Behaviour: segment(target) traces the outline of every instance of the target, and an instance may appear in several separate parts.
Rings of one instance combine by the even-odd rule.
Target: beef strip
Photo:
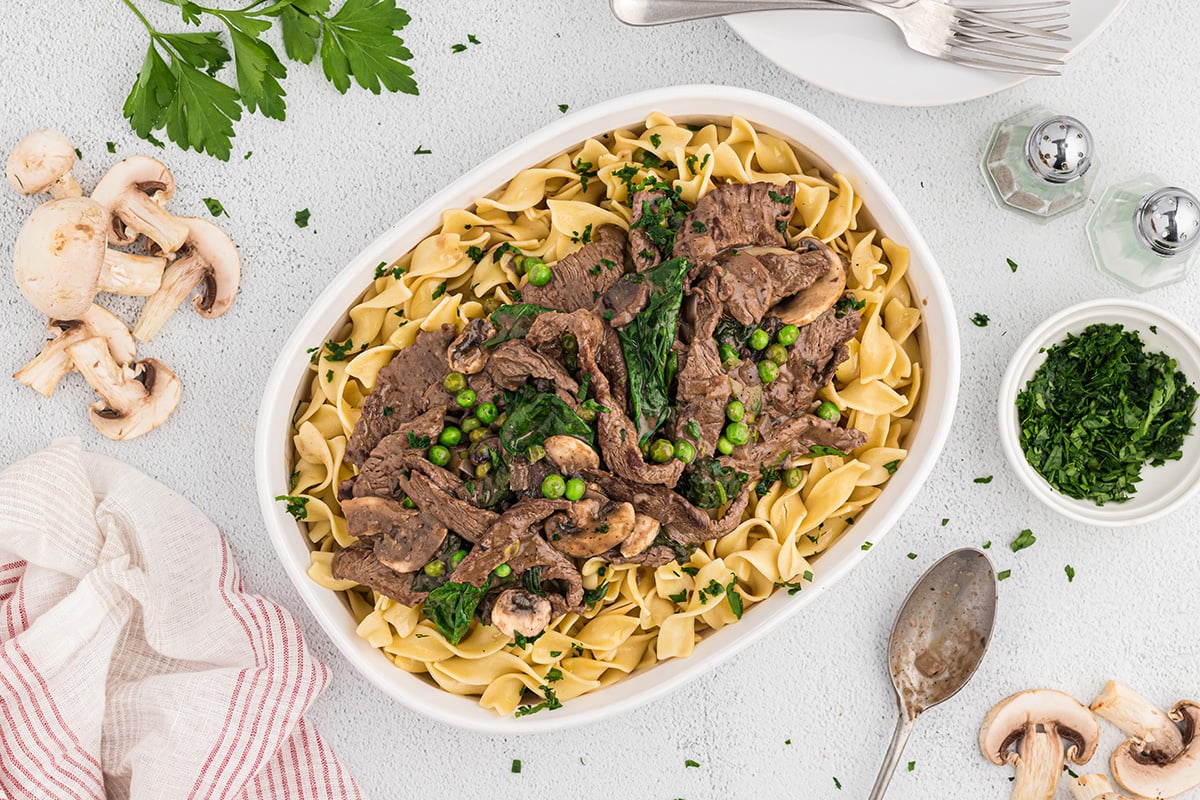
[[[553,617],[557,617],[569,611],[582,611],[583,588],[581,573],[572,561],[549,545],[541,535],[528,534],[520,538],[517,554],[507,560],[514,574],[522,576],[531,569],[538,568],[541,585],[551,603]]]
[[[605,293],[600,303],[600,312],[614,328],[622,328],[632,322],[635,317],[645,309],[651,297],[651,284],[644,280],[640,274],[635,273],[624,276]]]
[[[333,577],[342,580],[351,580],[361,585],[366,586],[406,606],[413,607],[424,600],[428,593],[417,591],[413,588],[414,573],[398,573],[383,564],[375,554],[370,542],[361,542],[350,547],[337,551],[332,558],[331,570]]]
[[[845,429],[832,422],[807,413],[776,423],[767,433],[760,430],[760,439],[734,449],[733,454],[717,459],[724,465],[756,475],[761,465],[778,463],[785,466],[808,454],[814,446],[831,447],[847,454],[866,443],[866,434],[854,429]]]
[[[448,348],[447,357],[448,366],[454,370],[470,376],[479,373],[487,363],[489,351],[482,345],[496,334],[496,328],[487,317],[483,317],[471,321]]]
[[[516,390],[530,381],[539,391],[551,392],[573,407],[578,403],[575,399],[579,389],[579,384],[560,363],[533,349],[528,337],[524,340],[512,340],[499,345],[494,351],[485,373],[500,389]],[[543,313],[538,320],[549,315]]]
[[[555,466],[546,458],[539,459],[537,462],[531,463],[524,457],[517,456],[513,458],[510,465],[509,486],[512,491],[519,494],[535,493],[540,494],[542,481],[547,477],[556,472]]]
[[[789,181],[784,187],[766,182],[747,184],[726,184],[715,188],[699,200],[695,208],[685,219],[674,245],[673,256],[688,258],[695,266],[711,262],[721,252],[732,247],[763,246],[784,246],[788,243],[784,232],[793,212],[795,184]],[[772,193],[783,202],[772,199]]]
[[[424,451],[445,426],[445,415],[449,405],[440,405],[418,416],[395,432],[383,438],[375,447],[368,458],[362,463],[359,475],[346,481],[339,490],[339,499],[368,496],[391,497],[397,494],[397,475],[403,469],[411,469],[418,461],[434,466],[424,458]]]
[[[698,456],[712,455],[725,424],[725,409],[731,394],[730,379],[721,365],[716,344],[713,336],[721,317],[721,306],[717,298],[717,276],[710,275],[691,290],[691,297],[695,299],[693,328],[690,341],[680,361],[681,366],[677,379],[676,401],[678,412],[670,432],[671,439],[687,438],[696,446]],[[688,425],[694,419],[700,430],[699,440],[694,439]]]
[[[772,294],[776,303],[811,286],[832,268],[832,260],[842,258],[828,245],[813,237],[806,237],[799,242],[796,250],[774,247],[751,247],[741,251],[754,256],[766,269],[770,277]]]
[[[593,232],[591,242],[552,265],[552,279],[544,287],[527,284],[521,287],[523,302],[566,312],[594,308],[601,297],[614,285],[624,272],[626,232],[614,225],[604,225]]]
[[[422,331],[410,346],[399,350],[390,362],[379,371],[374,388],[366,397],[360,418],[353,431],[346,452],[346,460],[357,466],[363,463],[381,439],[396,431],[430,408],[426,390],[434,386],[440,391],[442,382],[448,371],[446,359],[447,348],[455,337],[455,326],[446,324],[437,331]]]
[[[405,573],[418,571],[439,551],[448,533],[447,528],[420,510],[407,508],[397,501],[379,497],[360,497],[345,501],[341,505],[350,535],[362,539],[372,536],[374,552],[381,563],[397,572]]]
[[[511,560],[517,555],[515,546],[521,538],[555,512],[570,507],[570,501],[539,498],[530,498],[519,502],[500,515],[493,515],[493,523],[478,537],[476,545],[450,576],[450,580],[481,586],[486,582],[493,569],[503,563],[509,562],[515,572],[521,572]]]
[[[438,485],[426,475],[414,470],[409,476],[399,475],[398,481],[403,492],[424,512],[449,529],[471,542],[478,542],[499,517],[495,512],[478,507],[469,502],[459,499]]]
[[[590,382],[596,401],[609,410],[597,414],[598,438],[602,457],[610,470],[622,476],[645,483],[674,486],[683,470],[684,464],[677,460],[662,464],[650,464],[645,461],[638,443],[637,429],[624,410],[624,398],[614,398],[607,376],[598,366],[597,351],[602,346],[605,323],[586,310],[569,314],[548,313],[540,315],[531,327],[525,342],[552,357],[561,356],[563,335],[569,333],[577,337],[580,374],[591,374]]]
[[[629,416],[629,394],[628,375],[623,352],[617,332],[609,325],[604,325],[601,344],[596,354],[596,366],[608,381],[611,404],[607,404],[609,408],[617,407]]]
[[[660,202],[667,197],[667,192],[661,189],[643,189],[635,192],[631,203],[632,215],[629,236],[629,248],[632,262],[636,272],[642,272],[660,263],[661,256],[648,235],[638,224],[644,217],[648,203],[653,209],[653,204]]]
[[[778,419],[792,417],[798,411],[806,410],[816,396],[818,390],[829,383],[835,370],[848,357],[849,351],[844,345],[856,335],[860,324],[860,314],[853,310],[840,312],[836,309],[830,309],[811,323],[801,328],[798,340],[790,347],[788,360],[780,369],[776,380],[764,386],[764,407],[770,412],[763,416]]]
[[[631,564],[652,568],[660,567],[677,559],[676,552],[669,547],[661,545],[655,545],[640,553],[630,556],[622,555],[619,549],[614,549],[603,555],[605,562],[616,565]]]

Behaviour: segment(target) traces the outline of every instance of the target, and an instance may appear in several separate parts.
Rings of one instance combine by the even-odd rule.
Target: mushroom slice
[[[70,139],[59,131],[48,129],[40,129],[32,132],[18,143],[9,154],[6,165],[6,176],[9,183],[20,193],[27,196],[48,191],[54,198],[82,196],[82,191],[72,172],[76,159],[76,152]]]
[[[99,204],[85,197],[72,197],[50,201],[35,209],[20,230],[13,251],[14,275],[20,291],[35,308],[54,319],[77,319],[86,312],[97,292],[104,291],[142,295],[152,294],[158,287],[166,261],[162,258],[136,256],[106,249],[106,210]]]
[[[484,349],[484,344],[496,334],[496,327],[484,316],[471,321],[448,348],[447,358],[449,369],[468,375],[476,374],[482,371],[486,365],[489,357],[488,351]]]
[[[600,500],[586,498],[572,504],[571,508],[565,513],[559,512],[547,519],[545,527],[546,537],[552,547],[569,556],[580,558],[587,558],[602,554],[626,540],[634,532],[635,512],[633,505],[627,502],[616,503],[610,502],[602,508]]]
[[[551,621],[552,610],[550,601],[545,597],[539,596],[523,589],[508,589],[499,594],[490,612],[491,624],[507,637],[514,638],[517,633],[527,637],[535,636],[543,631]]]
[[[1015,767],[1012,800],[1052,800],[1067,759],[1081,765],[1090,760],[1097,746],[1100,732],[1098,723],[1090,711],[1069,695],[1054,690],[1040,689],[1026,691],[1010,696],[993,707],[982,723],[979,735],[980,748],[987,759],[996,765],[1009,764]],[[1071,745],[1064,751],[1064,739]]]
[[[768,313],[781,319],[784,323],[802,327],[811,323],[836,304],[845,291],[847,278],[846,265],[843,257],[821,242],[819,246],[828,251],[829,268],[827,272],[807,288],[774,306]]]
[[[366,496],[341,501],[341,507],[346,520],[349,534],[360,539],[372,537],[374,553],[381,563],[398,573],[409,573],[418,571],[437,554],[448,536],[447,529],[419,510],[406,508],[400,503],[389,498]]]
[[[175,182],[171,171],[157,159],[144,156],[134,156],[123,160],[111,168],[96,186],[91,197],[109,212],[109,240],[115,244],[130,245],[140,234],[144,234],[166,254],[171,254],[181,247],[188,237],[188,225],[162,208],[174,194]]]
[[[150,342],[166,320],[192,291],[203,283],[203,294],[193,300],[194,307],[205,318],[217,318],[229,309],[235,298],[240,277],[240,259],[236,247],[220,228],[208,221],[194,218],[182,218],[189,231],[186,244],[176,259],[164,271],[160,287],[146,302],[141,317],[132,332],[139,341]]]
[[[99,305],[94,304],[77,320],[51,320],[48,325],[49,339],[38,355],[14,374],[15,379],[47,397],[51,396],[58,384],[74,367],[66,348],[89,338],[98,337],[106,340],[113,359],[119,364],[129,364],[136,359],[136,346],[133,338],[123,321]]]
[[[1200,743],[1196,734],[1200,723],[1200,706],[1191,701],[1181,701],[1169,712],[1163,712],[1152,703],[1126,687],[1110,682],[1092,704],[1093,710],[1128,736],[1112,755],[1110,764],[1113,777],[1123,788],[1140,797],[1169,798],[1182,794],[1200,785]],[[1178,751],[1174,752],[1176,745],[1175,733],[1179,735]]]
[[[569,473],[579,473],[585,470],[599,468],[599,455],[591,446],[579,439],[569,435],[555,435],[547,438],[543,445],[546,455],[553,464],[563,471]]]
[[[628,558],[638,555],[648,549],[657,537],[661,529],[661,523],[655,518],[642,514],[637,514],[634,521],[632,533],[621,543],[620,548],[621,555]]]
[[[162,424],[177,407],[181,391],[180,383],[173,372],[158,360],[148,359],[134,363],[129,371],[116,362],[105,339],[92,337],[70,345],[66,349],[72,362],[102,399],[91,407],[90,418],[94,428],[113,440],[126,440],[145,434]]]
[[[1106,777],[1099,774],[1090,774],[1073,778],[1069,783],[1072,794],[1075,800],[1130,800],[1115,791]]]

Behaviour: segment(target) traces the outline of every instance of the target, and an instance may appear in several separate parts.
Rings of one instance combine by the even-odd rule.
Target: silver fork
[[[911,50],[974,68],[1023,74],[1053,76],[1060,75],[1067,49],[1050,42],[1069,42],[1071,38],[1061,32],[1066,25],[1053,23],[1069,18],[1070,0],[1033,0],[1029,2],[959,7],[937,0],[913,0],[892,4],[878,0],[609,0],[612,11],[618,19],[632,25],[654,25],[756,11],[792,9],[853,10],[867,11],[887,18],[899,28]]]

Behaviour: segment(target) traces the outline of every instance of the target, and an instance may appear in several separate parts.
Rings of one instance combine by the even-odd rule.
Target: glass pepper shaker
[[[1056,114],[1043,107],[1034,107],[996,125],[983,157],[982,170],[994,200],[1001,208],[1026,215],[1040,222],[1079,207],[1085,202],[1094,181],[1096,161],[1092,134],[1083,123],[1072,117]]]
[[[1185,190],[1167,184],[1155,175],[1145,175],[1128,182],[1110,187],[1104,194],[1087,224],[1087,233],[1097,267],[1112,278],[1137,291],[1143,291],[1182,281],[1200,256],[1196,245],[1200,238],[1200,200]]]

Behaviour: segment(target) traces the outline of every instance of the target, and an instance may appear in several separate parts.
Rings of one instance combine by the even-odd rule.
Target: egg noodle
[[[345,345],[321,348],[312,365],[310,386],[295,416],[293,494],[298,500],[313,549],[309,576],[323,587],[344,593],[361,635],[400,669],[425,675],[448,692],[477,697],[480,704],[501,714],[513,714],[531,694],[556,704],[612,683],[661,660],[689,656],[703,635],[737,621],[740,613],[785,587],[794,591],[812,578],[810,559],[828,548],[877,496],[906,453],[904,445],[922,381],[917,330],[922,319],[905,278],[910,259],[907,249],[860,226],[861,199],[844,176],[824,177],[783,139],[757,132],[747,121],[734,116],[727,124],[685,125],[655,112],[639,130],[620,129],[589,140],[540,167],[524,170],[490,197],[479,199],[473,208],[444,211],[439,229],[393,264],[380,265],[377,276],[336,334]],[[867,434],[867,443],[847,457],[823,456],[801,460],[801,485],[789,489],[780,480],[763,497],[754,492],[741,525],[723,537],[703,543],[685,566],[673,562],[661,567],[615,566],[593,557],[580,566],[585,588],[598,600],[583,613],[569,613],[552,623],[534,643],[521,647],[491,627],[474,622],[470,634],[452,646],[420,612],[353,582],[332,577],[332,554],[354,542],[337,502],[337,485],[357,472],[344,458],[348,440],[379,371],[421,332],[450,323],[459,327],[510,301],[521,279],[510,266],[516,251],[555,262],[580,247],[581,231],[607,224],[630,228],[630,182],[612,174],[629,165],[673,184],[690,205],[719,183],[796,182],[795,211],[787,234],[792,242],[809,235],[830,244],[849,262],[847,290],[864,303],[860,331],[848,344],[850,355],[818,397],[844,409],[850,426]]]

